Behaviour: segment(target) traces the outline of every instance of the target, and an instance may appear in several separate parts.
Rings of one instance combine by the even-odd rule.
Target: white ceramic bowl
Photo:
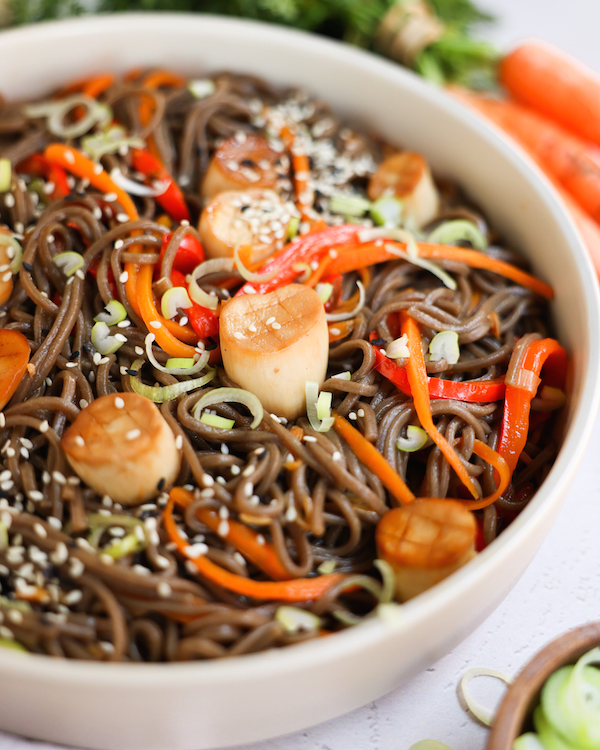
[[[553,523],[575,474],[591,430],[599,395],[599,308],[594,273],[575,232],[549,186],[536,169],[492,131],[438,91],[394,64],[327,40],[271,26],[212,17],[149,14],[89,18],[10,31],[0,34],[0,58],[11,63],[0,68],[0,91],[10,99],[39,95],[70,79],[106,69],[124,71],[135,66],[162,66],[196,75],[223,68],[255,73],[278,83],[301,84],[330,103],[336,111],[378,131],[390,141],[424,152],[438,175],[446,175],[460,182],[511,242],[528,253],[535,272],[555,287],[554,317],[560,339],[568,348],[574,367],[567,435],[555,465],[536,497],[500,538],[452,577],[403,607],[400,619],[392,625],[376,619],[335,636],[283,650],[216,662],[161,665],[91,664],[0,651],[0,728],[32,737],[84,747],[117,750],[198,750],[245,743],[297,730],[358,707],[386,693],[451,649],[486,617],[515,584]]]

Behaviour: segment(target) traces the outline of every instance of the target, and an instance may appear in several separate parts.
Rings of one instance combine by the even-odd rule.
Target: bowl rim
[[[116,679],[134,688],[156,678],[165,687],[171,684],[225,683],[242,675],[251,676],[259,668],[262,674],[276,675],[308,661],[323,664],[379,638],[384,639],[391,629],[404,627],[430,618],[456,596],[455,590],[472,586],[485,575],[489,557],[509,560],[513,550],[521,546],[523,538],[536,526],[544,525],[545,509],[557,504],[560,490],[570,484],[590,436],[600,399],[600,301],[595,274],[580,237],[550,183],[535,163],[518,147],[508,143],[497,128],[485,123],[449,97],[441,97],[438,90],[411,72],[390,61],[360,49],[303,31],[257,21],[207,14],[163,12],[130,12],[65,19],[5,30],[0,35],[0,46],[85,35],[107,35],[116,27],[134,23],[137,29],[161,27],[167,33],[181,24],[201,26],[218,31],[226,28],[229,34],[245,36],[250,26],[253,36],[269,41],[274,39],[316,50],[322,55],[355,64],[375,76],[397,82],[439,107],[445,109],[466,128],[484,139],[523,175],[554,213],[573,253],[573,261],[579,275],[589,323],[588,364],[568,431],[552,469],[533,499],[497,540],[481,552],[468,565],[417,598],[402,605],[398,622],[392,625],[376,618],[335,634],[335,638],[317,639],[299,644],[292,648],[273,650],[215,662],[149,663],[95,663],[53,658],[38,654],[23,654],[7,649],[0,649],[0,670],[34,676],[55,677],[74,683],[111,684]]]

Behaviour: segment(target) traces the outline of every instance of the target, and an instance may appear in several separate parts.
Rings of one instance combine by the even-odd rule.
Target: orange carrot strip
[[[310,165],[308,157],[300,148],[296,140],[295,134],[291,131],[289,127],[285,126],[281,130],[280,135],[286,148],[290,152],[291,157],[296,200],[296,204],[303,220],[312,222],[314,217],[309,210],[314,201],[314,191],[309,187]]]
[[[343,574],[330,574],[322,575],[312,578],[300,578],[287,581],[257,581],[237,575],[223,569],[203,555],[192,560],[201,575],[216,584],[226,589],[242,595],[261,600],[278,600],[290,602],[310,601],[318,598],[324,594],[330,587],[344,578]],[[189,545],[180,537],[173,515],[174,500],[171,496],[163,512],[164,526],[171,542],[175,544],[178,551],[187,559],[185,552]]]
[[[22,333],[12,329],[0,328],[0,410],[7,404],[16,390],[26,371],[31,352],[28,340]]]
[[[162,86],[181,87],[185,85],[186,81],[183,77],[166,70],[157,70],[149,73],[142,79],[141,84],[144,87],[150,89],[156,89]],[[154,111],[154,105],[144,97],[140,102],[138,109],[138,115],[142,126],[146,125],[150,120]],[[160,159],[160,155],[156,147],[154,138],[151,134],[147,140],[147,148],[152,153],[155,158]]]
[[[116,193],[118,201],[131,221],[136,221],[139,217],[135,204],[128,194],[111,179],[109,175],[101,166],[90,159],[79,150],[60,143],[53,143],[45,148],[44,156],[51,162],[55,163],[76,176],[89,179],[91,185],[103,193]],[[135,311],[139,313],[139,306],[137,302],[136,292],[138,265],[128,262],[125,266],[128,276],[125,286],[127,297]]]
[[[353,450],[359,460],[377,476],[394,497],[401,503],[408,503],[416,498],[402,478],[390,465],[378,450],[355,428],[346,420],[334,413],[334,428]]]
[[[342,339],[349,335],[354,330],[357,319],[353,318],[348,320],[332,323],[329,324],[329,342],[331,343]]]
[[[474,442],[473,451],[475,454],[494,467],[496,471],[496,475],[499,479],[498,487],[495,492],[479,500],[469,501],[470,500],[456,499],[460,502],[469,510],[476,510],[484,508],[492,504],[505,492],[509,485],[511,480],[511,472],[505,459],[497,452],[484,443],[476,439]]]
[[[179,339],[171,330],[173,328],[172,321],[167,321],[158,311],[155,304],[152,288],[153,265],[144,263],[137,273],[136,296],[140,314],[149,331],[155,335],[156,343],[166,352],[173,357],[191,358],[196,353],[194,347],[186,344]],[[161,325],[157,328],[151,324],[158,321]],[[175,324],[177,328],[187,333],[185,329]]]
[[[416,412],[422,426],[443,454],[462,482],[469,490],[475,499],[479,501],[479,494],[471,478],[455,450],[437,429],[434,423],[431,410],[426,368],[421,343],[421,337],[418,325],[414,319],[404,312],[401,312],[401,333],[407,335],[410,355],[406,367],[407,373]]]
[[[499,70],[500,79],[503,84],[517,100],[559,123],[579,136],[600,145],[600,77],[575,59],[546,43],[533,41],[521,45],[504,57]]]
[[[244,524],[229,518],[227,522],[229,532],[221,537],[231,544],[243,555],[271,578],[280,581],[288,580],[293,578],[281,563],[272,544],[265,542],[261,544],[257,541],[261,535]],[[216,512],[207,508],[197,508],[196,515],[197,519],[216,533],[223,521]],[[169,492],[175,504],[186,508],[194,499],[193,493],[180,487],[175,487]]]
[[[424,259],[439,260],[453,260],[462,262],[473,268],[478,268],[494,272],[530,289],[540,295],[548,299],[552,299],[555,293],[551,287],[535,277],[506,262],[492,258],[479,251],[446,245],[423,243],[418,243],[419,256]],[[384,245],[376,245],[372,243],[364,243],[358,246],[354,245],[342,246],[336,248],[338,255],[328,266],[327,271],[332,274],[345,273],[398,258],[386,250]],[[401,250],[406,251],[406,244],[397,242],[385,242]]]
[[[109,88],[113,83],[115,79],[115,74],[103,74],[86,81],[82,87],[82,93],[83,93],[93,98],[97,98]]]

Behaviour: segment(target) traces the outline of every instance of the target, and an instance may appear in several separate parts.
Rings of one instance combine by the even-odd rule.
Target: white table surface
[[[247,750],[406,750],[419,739],[432,738],[445,742],[455,750],[484,750],[488,731],[462,708],[456,691],[460,680],[468,669],[485,666],[512,675],[544,644],[567,629],[600,617],[600,549],[597,538],[600,474],[595,470],[600,443],[600,421],[597,417],[593,434],[577,478],[556,524],[532,563],[515,588],[498,608],[472,635],[445,657],[395,691],[352,713],[299,733],[247,746]],[[554,43],[600,72],[600,45],[597,38],[600,25],[600,0],[493,0],[475,0],[498,17],[497,23],[481,32],[504,49],[527,37],[535,36]],[[481,678],[472,684],[474,694],[491,708],[504,693],[501,684],[489,678]],[[58,747],[30,741],[0,732],[0,750],[41,750]]]

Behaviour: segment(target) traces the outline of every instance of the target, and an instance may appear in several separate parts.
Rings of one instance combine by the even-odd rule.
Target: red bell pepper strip
[[[500,378],[484,381],[472,381],[460,382],[431,377],[427,377],[428,388],[430,398],[450,399],[474,403],[487,403],[504,399],[505,388],[504,379]],[[408,396],[412,395],[406,368],[400,366],[380,351],[379,347],[373,346],[376,359],[375,369],[383,375],[401,391]]]
[[[184,220],[190,221],[190,214],[182,192],[173,178],[158,159],[148,151],[143,149],[131,149],[132,167],[153,181],[159,181],[169,183],[166,191],[154,198],[170,216],[175,221],[180,222]]]
[[[257,293],[264,294],[291,283],[304,272],[302,268],[296,268],[297,264],[310,264],[314,261],[319,262],[325,254],[331,251],[335,251],[336,246],[345,245],[358,245],[358,233],[362,227],[352,225],[342,225],[318,231],[311,232],[296,239],[290,243],[278,254],[269,260],[257,273],[266,274],[276,270],[276,276],[269,281],[261,282],[247,282],[237,294]]]
[[[189,274],[201,263],[205,261],[205,253],[203,248],[198,239],[191,234],[186,234],[181,241],[177,250],[173,264],[173,269],[185,274]],[[159,260],[156,268],[159,269],[168,245],[173,236],[173,232],[168,232],[163,237]]]
[[[33,154],[17,164],[16,168],[16,172],[33,176],[39,176],[45,178],[49,183],[53,183],[54,188],[50,195],[53,200],[59,200],[70,194],[71,190],[68,184],[67,172],[59,166],[51,162],[40,154]]]
[[[185,313],[189,320],[190,325],[199,338],[204,340],[210,337],[218,337],[219,327],[218,317],[210,310],[195,303],[194,302],[191,308],[186,308]]]
[[[566,351],[556,340],[547,338],[533,341],[528,345],[522,357],[521,363],[515,383],[506,383],[505,402],[498,451],[508,464],[512,474],[526,445],[529,429],[531,402],[538,389],[542,367],[545,367],[545,382],[554,387],[564,389],[567,365]]]

